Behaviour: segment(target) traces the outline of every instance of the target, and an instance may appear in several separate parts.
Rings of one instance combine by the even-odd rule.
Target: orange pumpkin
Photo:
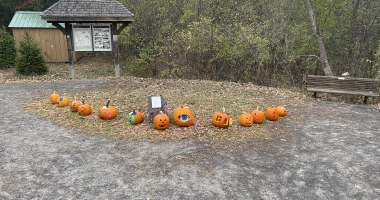
[[[133,110],[133,111],[129,113],[128,118],[129,123],[133,125],[139,124],[139,123],[143,122],[144,119],[142,113],[137,110]]]
[[[169,126],[170,120],[168,116],[169,115],[164,114],[161,110],[157,115],[154,116],[153,121],[154,128],[158,130],[164,130],[168,128]]]
[[[239,120],[240,125],[246,127],[251,127],[253,124],[253,119],[251,114],[243,113],[245,114],[240,115]]]
[[[57,102],[57,106],[60,107],[64,107],[69,105],[69,101],[68,97],[64,96],[62,96],[58,98]]]
[[[212,124],[217,127],[222,128],[228,128],[232,123],[232,119],[229,115],[229,114],[224,112],[224,107],[222,112],[215,112],[212,117]]]
[[[115,107],[111,106],[109,106],[110,100],[108,100],[105,106],[100,107],[98,110],[98,116],[101,118],[99,119],[110,120],[116,117],[117,115],[117,109]]]
[[[277,111],[275,107],[271,106],[273,107],[268,107],[266,110],[265,115],[266,119],[270,121],[275,121],[277,120],[279,116]]]
[[[262,124],[264,122],[265,116],[264,112],[260,110],[258,108],[254,110],[250,113],[252,117],[254,125],[255,124]]]
[[[83,99],[81,105],[78,106],[78,114],[82,116],[87,116],[91,114],[92,110],[91,106],[89,104],[85,104]]]
[[[76,101],[72,101],[70,105],[70,110],[73,112],[78,112],[78,108],[81,103],[79,100],[74,100]]]
[[[276,105],[276,110],[279,115],[279,116],[284,117],[282,116],[286,116],[287,112],[286,108],[283,106],[278,105],[277,107]]]
[[[185,106],[181,106],[179,107],[178,107],[174,110],[173,115],[174,123],[179,126],[182,127],[187,127],[193,125],[194,121],[194,117],[189,107]]]
[[[55,93],[55,90],[54,93],[49,96],[49,99],[52,104],[57,104],[57,101],[60,96],[59,94]]]

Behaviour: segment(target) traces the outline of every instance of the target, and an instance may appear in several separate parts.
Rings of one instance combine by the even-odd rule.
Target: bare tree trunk
[[[327,76],[331,76],[333,75],[332,71],[328,62],[328,59],[324,43],[322,37],[319,32],[313,8],[310,0],[304,0],[305,5],[307,9],[311,24],[313,32],[313,34],[314,34],[318,44],[320,56],[320,58],[322,62],[324,73]]]

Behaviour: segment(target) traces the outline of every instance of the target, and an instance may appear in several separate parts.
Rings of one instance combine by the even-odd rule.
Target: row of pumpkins
[[[239,116],[239,122],[241,126],[249,127],[255,124],[259,124],[263,123],[265,118],[270,121],[276,121],[280,117],[284,117],[287,113],[285,106],[273,106],[266,108],[265,113],[257,108],[250,113],[245,113]],[[86,116],[92,114],[92,109],[90,105],[76,100],[72,101],[69,106],[69,101],[68,97],[60,95],[54,92],[49,98],[52,104],[57,104],[58,107],[70,106],[70,110],[77,113],[82,116]],[[174,109],[173,115],[174,123],[181,127],[187,127],[193,125],[194,121],[194,117],[189,107],[185,106],[181,106]],[[223,107],[223,112],[215,112],[212,117],[212,123],[215,127],[224,128],[228,128],[232,123],[232,119],[229,114],[225,112]],[[117,110],[114,106],[110,106],[110,100],[108,100],[105,106],[100,107],[98,110],[98,115],[100,119],[107,120],[111,120],[117,116]],[[170,120],[167,114],[161,112],[153,117],[153,127],[159,130],[166,130],[169,126]],[[129,123],[134,125],[143,122],[144,119],[142,113],[136,110],[129,113],[128,118]]]

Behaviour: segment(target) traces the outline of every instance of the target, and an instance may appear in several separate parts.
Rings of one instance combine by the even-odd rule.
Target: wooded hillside
[[[118,0],[136,16],[133,24],[125,29],[119,37],[120,49],[120,57],[123,62],[122,70],[128,71],[130,75],[148,77],[204,79],[250,82],[271,86],[302,86],[307,74],[324,74],[317,42],[310,23],[310,19],[304,1],[292,0],[275,1],[259,0],[250,1],[242,0],[165,0],[161,1],[143,0]],[[367,77],[374,78],[379,76],[379,63],[380,53],[379,49],[380,31],[380,1],[364,0],[341,0],[319,1],[311,0],[318,28],[318,32],[323,39],[330,67],[334,75],[339,75],[348,71],[352,77]],[[56,1],[42,0],[16,1],[0,0],[1,25],[7,26],[15,10],[43,10]],[[26,2],[27,6],[19,8]]]

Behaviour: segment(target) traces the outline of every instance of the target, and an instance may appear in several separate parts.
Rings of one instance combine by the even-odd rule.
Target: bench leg
[[[368,97],[366,95],[364,98],[364,104],[367,104],[368,102]]]

